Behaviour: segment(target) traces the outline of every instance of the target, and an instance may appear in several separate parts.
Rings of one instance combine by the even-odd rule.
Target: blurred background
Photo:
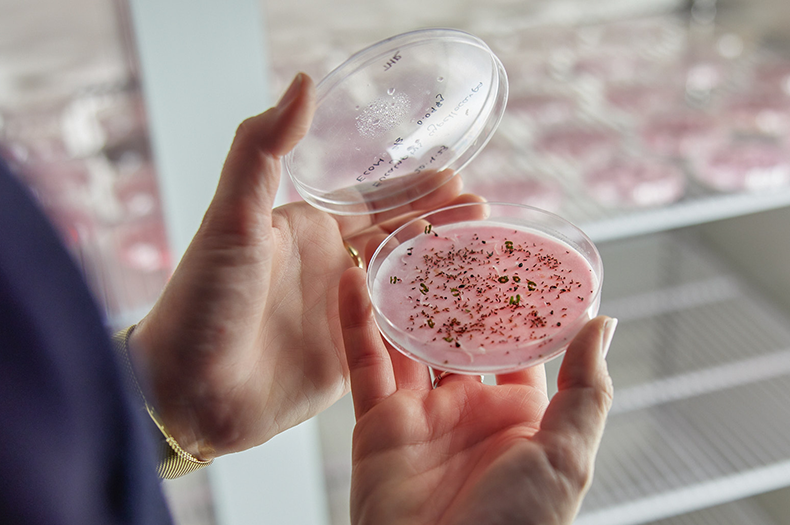
[[[617,394],[596,467],[596,478],[576,522],[580,525],[790,524],[790,255],[790,4],[781,0],[530,0],[365,2],[361,0],[203,0],[37,0],[0,0],[0,153],[31,188],[83,270],[113,330],[135,322],[151,307],[200,223],[237,124],[271,105],[299,70],[319,80],[355,52],[388,36],[423,27],[454,27],[480,36],[506,65],[511,93],[502,125],[486,148],[463,171],[466,188],[494,200],[522,202],[558,213],[582,227],[601,248],[606,273],[601,311],[621,320],[608,360]],[[325,413],[254,450],[218,460],[212,467],[164,484],[178,525],[232,525],[249,523],[347,525],[353,413],[348,395]],[[285,176],[277,199],[282,203],[300,199]],[[559,364],[551,362],[550,381]]]

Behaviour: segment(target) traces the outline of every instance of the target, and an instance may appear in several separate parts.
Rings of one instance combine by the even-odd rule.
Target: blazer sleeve
[[[0,160],[0,444],[0,521],[7,523],[59,525],[112,524],[168,524],[171,520],[156,471],[153,437],[124,382],[101,315],[78,269],[27,190]]]

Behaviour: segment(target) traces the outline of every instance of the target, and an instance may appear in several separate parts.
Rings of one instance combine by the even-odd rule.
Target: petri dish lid
[[[367,214],[389,210],[413,201],[435,190],[471,161],[488,141],[500,123],[506,105],[508,90],[507,77],[502,63],[482,40],[465,32],[451,29],[424,29],[395,36],[358,52],[326,76],[316,87],[317,107],[311,127],[306,136],[284,160],[285,169],[301,196],[316,208],[340,215]]]

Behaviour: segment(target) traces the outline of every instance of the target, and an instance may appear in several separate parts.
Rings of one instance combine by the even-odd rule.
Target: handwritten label
[[[382,183],[399,169],[404,161],[408,160],[409,156],[405,156],[400,158],[396,161],[390,160],[391,167],[379,177],[379,179],[371,184],[375,187],[379,187]]]
[[[399,50],[395,52],[395,53],[384,65],[384,71],[388,71],[389,70],[402,58]]]
[[[471,92],[455,106],[454,111],[459,111],[464,105],[468,103],[471,98],[478,92],[483,85],[483,82],[479,82],[475,87],[471,88]]]
[[[432,137],[438,133],[441,127],[458,117],[462,108],[475,96],[483,86],[483,82],[479,82],[476,86],[472,87],[469,92],[441,121],[433,122],[427,126],[428,136]]]
[[[423,145],[422,141],[418,138],[419,139],[415,139],[414,143],[406,148],[410,156],[415,156],[417,152],[421,149],[422,149]]]
[[[424,164],[422,164],[413,170],[413,173],[417,174],[426,169],[432,164],[437,161],[439,156],[440,156],[449,149],[447,146],[441,145],[437,150]]]
[[[363,171],[362,175],[357,176],[356,179],[361,182],[365,180],[369,176],[379,167],[385,162],[383,158],[379,158],[379,159],[372,163],[367,169]]]
[[[442,107],[444,100],[444,96],[440,93],[435,96],[436,101],[434,105],[427,109],[423,117],[419,120],[417,122],[418,125],[423,125],[424,121],[428,119]]]

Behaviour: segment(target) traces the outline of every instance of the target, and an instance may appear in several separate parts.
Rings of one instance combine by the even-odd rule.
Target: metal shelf
[[[789,374],[768,380],[674,402],[610,418],[596,466],[596,480],[584,503],[577,525],[619,525],[634,524],[679,514],[768,491],[790,484],[790,410]]]
[[[768,210],[776,209],[790,205],[790,187],[765,192],[727,194],[708,191],[697,187],[691,189],[687,197],[675,204],[659,208],[631,211],[607,209],[589,202],[581,204],[579,199],[574,199],[575,205],[567,215],[574,222],[581,225],[582,229],[596,242],[608,241],[706,223]]]
[[[505,115],[501,129],[492,141],[493,147],[486,148],[461,174],[473,186],[478,180],[487,180],[491,166],[496,166],[498,156],[507,158],[512,172],[528,175],[527,179],[538,178],[561,193],[560,202],[553,211],[581,227],[596,243],[635,237],[790,206],[790,185],[748,191],[728,192],[714,190],[697,181],[689,159],[666,160],[679,166],[685,172],[685,187],[682,198],[670,204],[651,207],[607,206],[593,198],[583,182],[583,165],[568,159],[554,158],[534,150],[532,145],[534,131],[522,123],[516,123],[512,117]],[[577,118],[579,122],[587,120],[595,126],[612,129],[622,127],[599,115],[592,114]],[[627,128],[619,132],[629,140],[634,141],[633,131]]]
[[[617,275],[617,286],[608,289],[601,310],[622,320],[610,368],[618,386],[618,394],[612,414],[636,410],[679,399],[790,373],[790,324],[787,319],[737,275],[731,272],[698,246],[685,242],[676,235],[658,235],[632,242],[629,255],[619,247],[614,247],[612,252],[603,251],[606,264],[611,255],[615,256],[608,270]],[[632,291],[632,295],[621,295],[624,287]]]
[[[751,500],[742,500],[698,511],[675,517],[652,522],[646,525],[770,525],[781,525]]]
[[[539,173],[541,178],[560,189],[563,195],[560,207],[554,211],[579,226],[596,242],[612,241],[681,228],[790,206],[790,186],[780,186],[768,189],[736,192],[725,192],[712,189],[698,182],[692,174],[693,169],[687,165],[687,159],[677,161],[686,173],[684,197],[674,203],[652,207],[629,207],[607,206],[595,200],[581,182],[581,166],[562,159],[547,158],[522,145],[531,143],[530,132],[525,132],[506,118],[503,122],[503,136],[498,142],[521,153],[511,160],[525,173]],[[472,163],[463,173],[466,178],[477,178],[481,175]],[[599,116],[590,116],[591,121],[610,127],[617,127]],[[493,156],[498,152],[483,150],[480,157]],[[627,137],[631,131],[623,131]]]
[[[787,319],[711,256],[677,235],[661,234],[604,247],[603,254],[620,262],[608,269],[617,282],[603,299],[602,311],[622,320],[608,361],[616,389],[615,401],[598,458],[594,482],[576,525],[628,525],[672,516],[790,485],[790,353],[790,330]]]

